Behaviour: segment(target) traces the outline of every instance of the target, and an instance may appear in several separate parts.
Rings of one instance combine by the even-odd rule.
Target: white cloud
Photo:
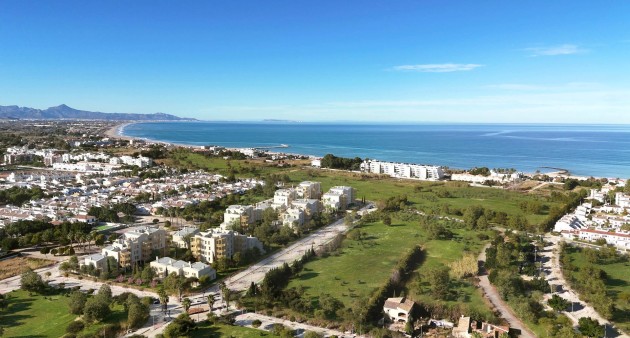
[[[570,44],[562,44],[562,45],[542,47],[536,47],[528,48],[524,49],[530,53],[530,56],[550,56],[567,55],[583,53],[588,50],[580,48],[576,45]]]
[[[465,71],[469,71],[484,65],[476,64],[461,64],[445,63],[443,64],[428,64],[406,65],[402,65],[393,67],[392,69],[398,71],[404,71],[427,72],[434,72],[439,73],[446,72]]]

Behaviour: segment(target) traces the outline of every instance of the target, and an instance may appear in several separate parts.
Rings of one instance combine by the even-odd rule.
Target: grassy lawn
[[[275,338],[279,337],[268,332],[256,329],[237,326],[231,326],[223,324],[213,324],[203,323],[205,324],[200,324],[192,331],[190,336],[193,338],[212,337],[223,337],[246,338],[253,338],[264,337]]]
[[[346,239],[338,253],[306,263],[303,271],[289,283],[289,287],[304,287],[306,295],[315,301],[321,293],[326,293],[342,301],[347,306],[351,306],[357,299],[365,299],[389,278],[393,268],[404,254],[415,245],[423,245],[425,249],[425,262],[417,269],[416,274],[429,267],[449,263],[461,258],[466,251],[477,253],[481,250],[482,241],[465,230],[455,228],[456,237],[452,240],[427,240],[427,233],[419,225],[394,219],[391,226],[387,226],[380,222],[366,225],[359,229],[367,234],[362,241]],[[473,286],[467,283],[454,283],[453,290],[462,296],[455,302],[464,303],[475,308],[484,313],[489,313],[479,291]],[[418,294],[413,286],[415,275],[408,283],[408,296],[417,301],[433,302],[429,295]]]
[[[605,271],[607,277],[605,281],[606,289],[608,293],[617,297],[623,293],[630,294],[630,261],[625,261],[606,264],[597,264],[597,267]],[[630,304],[617,299],[615,303],[616,310],[613,315],[613,320],[620,328],[626,332],[630,332]],[[583,253],[575,248],[567,247],[566,253],[571,259],[572,263],[578,267],[582,267],[588,263]]]
[[[8,309],[4,310],[0,319],[0,325],[5,329],[4,336],[9,337],[60,337],[64,335],[66,326],[78,316],[69,313],[67,304],[69,298],[57,295],[51,296],[34,295],[30,296],[28,292],[19,290],[6,294],[10,297]]]

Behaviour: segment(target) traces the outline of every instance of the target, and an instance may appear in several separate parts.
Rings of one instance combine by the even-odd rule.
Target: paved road
[[[541,255],[547,259],[543,259],[543,267],[547,274],[546,279],[551,284],[562,285],[562,291],[555,293],[573,303],[572,304],[573,308],[569,311],[563,311],[573,322],[577,326],[579,318],[584,317],[590,317],[599,321],[602,325],[607,323],[607,328],[606,337],[619,337],[630,338],[627,334],[618,332],[613,329],[613,324],[599,315],[593,307],[584,302],[579,299],[579,295],[574,291],[564,277],[560,265],[559,257],[560,245],[564,240],[562,237],[553,236],[549,234],[545,236],[545,240],[554,244],[545,248]],[[545,299],[549,298],[553,295],[546,295]]]
[[[489,282],[487,274],[483,274],[479,276],[479,285],[483,290],[486,297],[500,313],[503,318],[507,321],[511,328],[517,329],[521,330],[521,337],[528,338],[533,338],[537,336],[528,329],[526,325],[513,313],[511,309],[501,298],[495,287]],[[478,261],[485,262],[486,258],[485,250],[492,244],[487,244],[482,250],[478,258]]]
[[[264,277],[267,272],[273,268],[279,267],[285,263],[289,264],[303,256],[306,251],[311,248],[315,248],[316,250],[332,240],[337,235],[346,232],[348,228],[344,223],[343,218],[314,232],[308,236],[297,241],[289,246],[242,271],[228,278],[225,282],[228,287],[235,291],[243,291],[250,287],[252,282],[259,283]],[[360,210],[367,210],[367,206]]]

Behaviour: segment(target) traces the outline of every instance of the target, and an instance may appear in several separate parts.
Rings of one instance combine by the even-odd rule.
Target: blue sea
[[[568,169],[574,175],[620,178],[630,178],[630,125],[554,125],[532,124],[362,124],[340,123],[254,122],[152,122],[131,124],[125,127],[121,134],[146,139],[190,145],[217,145],[229,147],[271,147],[283,144],[290,145],[285,149],[270,149],[274,151],[321,156],[331,153],[337,156],[369,158],[390,161],[438,165],[464,169],[480,166],[492,168],[514,168],[523,172],[554,171],[547,167]]]

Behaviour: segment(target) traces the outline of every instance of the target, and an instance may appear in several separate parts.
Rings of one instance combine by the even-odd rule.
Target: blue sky
[[[296,1],[54,1],[4,0],[0,2],[0,105],[16,105],[43,108],[64,103],[79,109],[112,112],[145,113],[160,112],[211,120],[251,120],[275,118],[308,121],[359,121],[599,123],[630,123],[630,2],[554,1]]]

